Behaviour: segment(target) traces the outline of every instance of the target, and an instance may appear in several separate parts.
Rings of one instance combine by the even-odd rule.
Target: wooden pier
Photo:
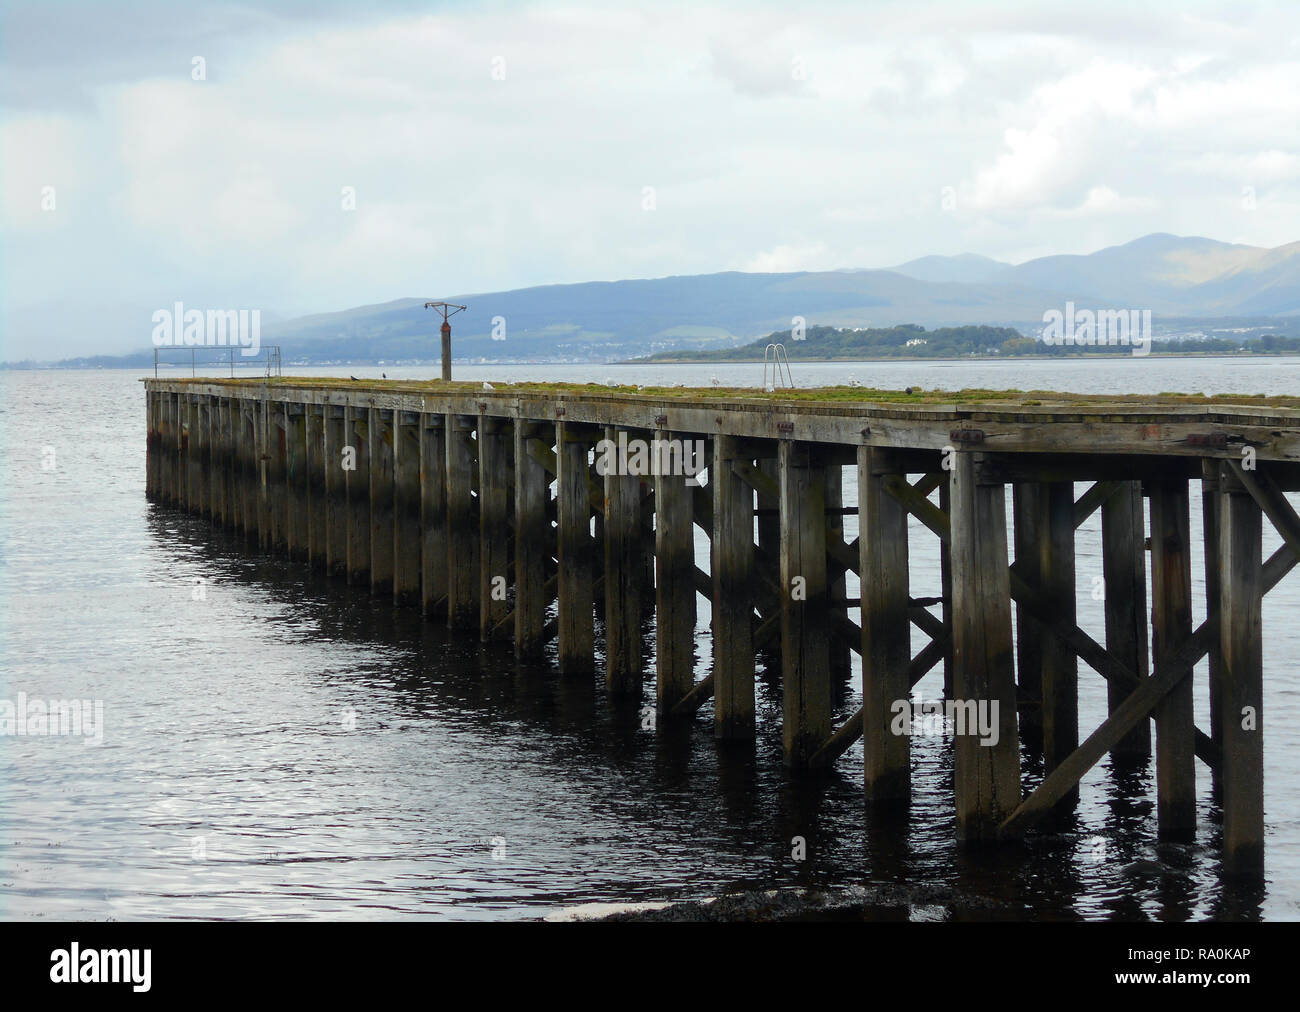
[[[1264,865],[1262,599],[1300,561],[1300,520],[1283,493],[1300,489],[1300,401],[991,396],[985,401],[824,391],[644,391],[582,387],[287,379],[279,380],[147,380],[148,497],[201,515],[265,550],[284,553],[484,640],[512,640],[519,659],[539,659],[552,647],[563,677],[603,679],[612,697],[642,693],[641,619],[652,610],[655,622],[654,690],[661,721],[692,716],[711,703],[715,736],[740,742],[754,737],[756,657],[780,658],[784,759],[796,771],[826,769],[863,738],[865,795],[872,804],[906,804],[911,791],[910,736],[898,732],[899,705],[928,671],[941,667],[953,710],[991,714],[997,734],[953,736],[957,835],[969,845],[1012,840],[1077,799],[1079,780],[1103,757],[1155,759],[1159,836],[1186,840],[1195,830],[1197,764],[1209,770],[1222,803],[1224,872],[1260,876]],[[1075,530],[1101,511],[1105,643],[1078,628],[1075,605]],[[908,518],[933,533],[942,565],[942,595],[918,599],[909,587]],[[1196,482],[1202,494],[1208,619],[1193,629],[1189,497]],[[1079,728],[1079,662],[1108,681],[1109,715],[1097,728]],[[850,651],[861,657],[863,707],[838,728],[832,724],[836,686],[848,676]],[[712,606],[713,669],[700,673],[694,652],[697,594]],[[651,448],[653,471],[598,466],[618,442]],[[1022,788],[1021,750],[1042,758],[1044,778],[1028,793]],[[1195,727],[1192,704],[1199,688],[1210,699],[1210,728]],[[1261,551],[1264,517],[1284,541],[1267,559]],[[708,571],[695,563],[695,527],[710,538]],[[856,469],[857,507],[844,506],[844,468]],[[843,517],[855,514],[861,535],[846,543]],[[1208,657],[1208,684],[1197,687],[1192,669]],[[679,450],[701,448],[695,477]],[[860,597],[846,597],[846,575],[860,578]]]

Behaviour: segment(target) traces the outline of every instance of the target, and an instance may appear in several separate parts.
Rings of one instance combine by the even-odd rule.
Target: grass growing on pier
[[[904,390],[887,390],[856,386],[780,388],[772,393],[756,388],[615,385],[588,383],[493,382],[489,391],[481,381],[399,380],[285,376],[269,378],[233,379],[220,377],[178,378],[175,383],[297,388],[301,387],[435,394],[534,396],[640,397],[650,399],[722,400],[731,402],[937,405],[994,403],[1009,406],[1033,407],[1061,404],[1105,404],[1211,406],[1246,405],[1300,409],[1299,395],[1229,394],[1208,395],[1173,392],[1154,394],[1084,394],[1037,390],[994,389],[930,390],[914,387]]]

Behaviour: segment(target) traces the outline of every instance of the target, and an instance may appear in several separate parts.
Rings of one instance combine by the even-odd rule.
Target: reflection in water
[[[713,741],[706,711],[694,720],[660,720],[648,730],[646,706],[653,701],[653,667],[649,665],[641,702],[606,698],[599,678],[561,679],[550,664],[521,666],[507,643],[479,644],[474,636],[450,635],[441,624],[280,558],[247,553],[236,537],[157,508],[149,520],[155,548],[172,556],[168,566],[199,565],[215,584],[242,583],[278,606],[261,621],[271,633],[328,653],[344,647],[354,656],[347,676],[322,671],[315,679],[342,690],[356,710],[356,730],[330,729],[328,743],[306,737],[291,742],[285,770],[368,762],[372,789],[390,773],[425,787],[375,818],[402,873],[368,883],[392,892],[389,910],[440,910],[458,917],[522,912],[591,900],[685,898],[794,885],[830,888],[852,884],[877,889],[879,901],[857,903],[855,916],[906,918],[913,909],[938,910],[947,918],[1055,917],[1189,918],[1222,908],[1257,917],[1258,908],[1216,881],[1212,838],[1193,848],[1154,845],[1151,764],[1104,769],[1089,802],[1058,813],[1026,844],[966,853],[954,844],[950,739],[915,738],[914,803],[910,806],[868,806],[861,795],[861,748],[853,749],[827,777],[793,776],[780,764],[780,680],[770,671],[759,682],[759,734],[755,743],[738,746]],[[340,846],[316,859],[341,864],[323,877],[343,893],[356,882],[348,872],[350,815],[334,827]],[[284,826],[275,856],[261,855],[258,867],[296,860],[293,827]],[[1091,803],[1107,812],[1100,835],[1085,826],[1079,809]],[[315,793],[310,780],[277,782],[280,792]],[[493,839],[505,842],[501,869],[487,863]],[[1025,756],[1026,783],[1041,779],[1041,762]],[[411,852],[396,847],[425,834],[429,842]],[[387,742],[397,751],[386,763],[372,754]],[[1157,870],[1125,870],[1154,856]],[[847,697],[838,716],[853,712],[858,700]],[[646,657],[654,640],[646,624]]]

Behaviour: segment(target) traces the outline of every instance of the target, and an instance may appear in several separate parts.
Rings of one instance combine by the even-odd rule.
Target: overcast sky
[[[436,297],[549,283],[712,272],[884,267],[930,253],[975,252],[1015,262],[1050,253],[1086,253],[1158,230],[1272,247],[1300,239],[1300,4],[1230,3],[903,3],[655,4],[306,2],[285,4],[5,2],[3,14],[0,360],[149,348],[149,311],[174,303],[298,315],[411,296]]]

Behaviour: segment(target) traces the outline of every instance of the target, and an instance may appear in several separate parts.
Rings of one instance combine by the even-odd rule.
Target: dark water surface
[[[1154,836],[1154,765],[1123,772],[1104,761],[1086,777],[1075,818],[1016,849],[966,856],[954,845],[949,738],[913,739],[915,802],[906,814],[874,814],[863,806],[860,745],[823,781],[792,780],[780,767],[779,682],[760,676],[757,745],[723,750],[713,743],[708,708],[688,726],[650,731],[636,706],[612,706],[598,684],[563,682],[550,670],[519,669],[508,644],[486,647],[280,558],[247,553],[232,536],[144,499],[144,395],[134,371],[0,373],[0,699],[99,699],[105,716],[101,745],[72,736],[0,736],[0,916],[11,918],[509,918],[542,916],[575,904],[704,898],[725,891],[799,884],[888,887],[901,917],[1175,918],[1300,916],[1300,677],[1300,577],[1294,573],[1265,600],[1267,885],[1227,888],[1219,881],[1218,820],[1206,768],[1197,764],[1200,830],[1194,845],[1158,846]],[[795,365],[801,385],[856,379],[879,386],[1056,388],[1091,391],[1300,392],[1300,359]],[[652,367],[463,367],[459,377],[707,384],[758,384],[761,365]],[[1078,532],[1079,624],[1100,637],[1102,608],[1089,592],[1101,566],[1096,518]],[[913,594],[938,593],[937,545],[927,532],[913,528]],[[1081,728],[1086,735],[1105,715],[1104,681],[1080,664]],[[1198,489],[1193,485],[1196,622],[1205,616]],[[700,600],[697,678],[709,672],[708,607]],[[1198,723],[1208,726],[1203,667],[1197,669]],[[851,687],[836,713],[843,720],[860,702]],[[922,698],[938,696],[937,672],[918,686]],[[806,838],[807,860],[791,859],[793,837]],[[648,663],[644,703],[653,702],[653,665]],[[430,375],[430,370],[384,369],[390,375]],[[1266,524],[1265,553],[1280,544]],[[1026,761],[1027,782],[1042,776]]]

